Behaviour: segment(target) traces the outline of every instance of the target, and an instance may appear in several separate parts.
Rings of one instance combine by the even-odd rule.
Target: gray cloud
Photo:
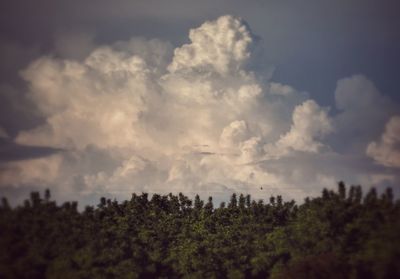
[[[383,132],[384,126],[390,117],[399,111],[399,105],[394,102],[387,96],[383,95],[369,79],[362,75],[354,75],[350,77],[341,79],[337,83],[335,94],[336,107],[339,111],[335,118],[335,129],[339,131],[336,137],[332,139],[332,144],[344,152],[363,152],[370,140],[375,139]],[[353,139],[351,143],[342,139],[346,139],[350,138]]]

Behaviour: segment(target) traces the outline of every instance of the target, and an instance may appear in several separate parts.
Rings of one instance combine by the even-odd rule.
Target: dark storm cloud
[[[61,149],[52,148],[48,147],[33,146],[29,146],[17,144],[12,141],[8,139],[4,139],[0,138],[0,162],[6,162],[18,160],[24,160],[31,159],[48,156],[62,151]]]
[[[37,111],[36,106],[30,102],[30,100],[26,97],[27,87],[20,80],[21,83],[12,85],[7,83],[0,83],[0,126],[8,132],[6,133],[12,137],[18,134],[21,130],[29,129],[43,123],[44,120]]]

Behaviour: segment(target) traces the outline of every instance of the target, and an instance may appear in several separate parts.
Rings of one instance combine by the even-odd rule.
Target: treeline
[[[232,195],[230,202],[215,208],[211,197],[205,202],[196,196],[194,201],[183,195],[154,195],[150,198],[146,193],[139,195],[133,194],[131,200],[120,203],[102,197],[97,207],[87,206],[82,212],[78,211],[76,202],[69,202],[59,205],[52,201],[48,190],[42,198],[37,191],[21,206],[11,208],[4,197],[0,209],[0,278],[315,278],[400,278],[400,200],[394,200],[391,189],[380,195],[372,188],[364,197],[360,186],[353,186],[347,191],[344,183],[339,183],[338,192],[324,190],[321,196],[316,198],[307,198],[303,204],[297,206],[294,201],[284,202],[280,196],[270,198],[268,203],[252,200],[250,196]]]

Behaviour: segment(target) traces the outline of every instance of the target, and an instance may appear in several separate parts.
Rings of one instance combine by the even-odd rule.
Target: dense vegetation
[[[306,200],[303,204],[297,205],[293,202],[283,202],[281,197],[271,197],[268,203],[252,200],[250,196],[232,195],[230,202],[214,209],[211,196],[206,203],[197,196],[193,202],[184,195],[153,195],[150,199],[146,193],[139,195],[133,194],[131,200],[120,203],[102,198],[96,208],[88,206],[83,212],[77,211],[77,202],[67,202],[60,206],[50,199],[50,192],[46,191],[43,198],[35,191],[22,207],[11,208],[4,197],[0,209],[0,278],[150,278],[154,277],[231,278],[400,278],[400,201],[394,201],[390,188],[379,197],[373,188],[363,197],[360,186],[352,186],[347,193],[344,183],[339,183],[338,192],[324,190],[321,197]]]

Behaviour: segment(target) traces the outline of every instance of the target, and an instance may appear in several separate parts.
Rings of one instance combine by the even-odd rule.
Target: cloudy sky
[[[335,188],[337,181],[343,180],[348,184],[362,184],[365,189],[374,186],[380,190],[390,186],[400,194],[400,91],[398,66],[400,62],[400,20],[397,1],[384,0],[316,1],[235,1],[140,0],[96,1],[13,0],[0,3],[0,195],[6,195],[13,203],[20,202],[30,191],[50,188],[57,200],[77,200],[83,203],[96,203],[100,196],[128,199],[132,192],[199,194],[204,197],[211,195],[222,201],[233,192],[251,193],[254,198],[267,198],[272,194],[282,194],[285,198],[300,201],[306,196],[318,195],[322,188]]]

